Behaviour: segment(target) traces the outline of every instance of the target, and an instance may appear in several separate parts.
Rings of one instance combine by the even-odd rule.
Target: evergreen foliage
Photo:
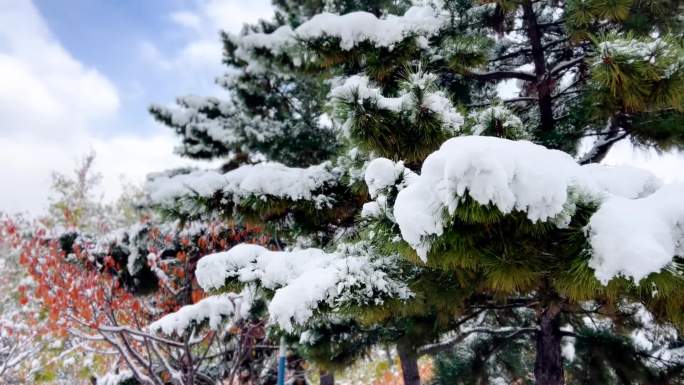
[[[399,192],[429,171],[424,162],[448,138],[470,134],[532,142],[571,153],[582,164],[600,162],[615,142],[624,139],[660,150],[680,147],[684,134],[681,124],[684,96],[680,6],[677,2],[616,0],[528,1],[477,2],[444,0],[408,9],[403,2],[367,1],[300,2],[276,1],[276,22],[247,27],[240,37],[224,35],[225,60],[237,73],[220,81],[232,94],[231,102],[206,99],[180,99],[181,110],[152,107],[152,113],[182,136],[181,154],[199,158],[224,157],[248,163],[259,158],[299,167],[329,162],[337,177],[310,194],[327,198],[324,205],[314,199],[294,199],[259,190],[242,197],[226,188],[183,195],[164,207],[170,215],[198,219],[218,214],[234,220],[263,223],[279,241],[278,248],[368,246],[373,262],[385,261],[379,270],[411,289],[409,298],[379,298],[376,302],[351,301],[349,292],[310,304],[312,317],[296,324],[294,330],[274,328],[274,332],[302,336],[298,343],[303,354],[329,368],[340,368],[378,344],[394,343],[402,360],[406,385],[421,383],[413,372],[418,355],[448,351],[436,357],[436,384],[532,383],[553,385],[564,383],[677,383],[682,381],[682,357],[665,361],[653,351],[644,354],[628,336],[643,330],[625,304],[641,304],[657,323],[681,332],[684,328],[684,267],[678,254],[666,268],[638,280],[621,275],[602,283],[589,263],[595,255],[587,228],[605,198],[570,189],[564,217],[531,219],[524,207],[505,211],[495,204],[478,201],[469,191],[450,192],[458,205],[441,213],[443,229],[427,236],[431,247],[425,258],[404,238],[393,211]],[[265,298],[272,299],[288,283],[266,284],[258,277],[244,278],[236,272],[223,289],[255,285]],[[380,184],[368,173],[368,161],[389,158],[399,171]],[[575,360],[562,362],[561,347],[574,337]],[[658,346],[659,354],[670,354],[679,337],[674,333]],[[578,154],[579,142],[588,137],[597,138],[588,153]],[[515,87],[516,97],[501,96],[500,87]],[[591,327],[595,319],[611,327]],[[452,335],[454,343],[442,343]]]

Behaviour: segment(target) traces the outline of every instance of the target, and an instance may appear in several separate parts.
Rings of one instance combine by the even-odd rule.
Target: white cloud
[[[197,165],[198,162],[189,161],[173,155],[173,148],[177,143],[177,139],[165,130],[163,133],[149,137],[140,137],[129,135],[106,139],[92,139],[89,145],[96,153],[95,169],[103,174],[103,192],[106,199],[113,199],[120,195],[123,179],[136,183],[142,183],[148,173],[155,172],[177,167]]]
[[[202,27],[202,21],[200,17],[195,13],[187,11],[179,11],[171,14],[170,17],[172,21],[179,25],[183,27],[192,29],[200,31]]]
[[[85,67],[69,55],[54,39],[34,6],[28,1],[0,0],[0,85],[0,112],[1,120],[0,133],[4,135],[21,133],[25,134],[27,129],[53,139],[65,137],[65,132],[51,130],[59,123],[63,127],[82,127],[92,119],[112,116],[117,110],[120,103],[116,87],[96,71]]]
[[[171,14],[169,18],[181,26],[191,28],[204,38],[215,38],[219,30],[224,30],[228,32],[235,33],[239,32],[244,23],[253,23],[261,19],[267,19],[272,16],[273,11],[269,0],[254,0],[250,1],[238,0],[197,0],[193,9],[177,11]]]
[[[140,61],[154,70],[164,71],[166,77],[174,77],[174,84],[178,90],[177,94],[195,94],[227,97],[225,90],[215,84],[214,79],[224,73],[227,69],[223,63],[223,48],[219,32],[239,33],[245,23],[253,23],[261,19],[270,19],[274,13],[269,0],[197,0],[183,4],[185,6],[167,15],[173,30],[171,36],[180,37],[182,44],[174,44],[169,47],[160,41],[140,40],[137,49]]]
[[[0,164],[10,166],[0,168],[0,180],[5,181],[0,191],[0,211],[12,212],[27,211],[35,214],[46,208],[48,193],[51,181],[51,171],[56,170],[67,173],[74,169],[77,161],[91,149],[97,153],[94,169],[104,175],[100,192],[108,201],[120,195],[123,179],[136,183],[142,183],[148,173],[165,169],[194,164],[171,154],[176,139],[170,135],[160,134],[151,137],[123,136],[111,138],[99,138],[88,135],[80,137],[67,145],[60,145],[53,142],[24,140],[13,138],[0,138]]]
[[[120,110],[120,96],[116,86],[94,68],[88,68],[71,56],[51,34],[40,14],[30,1],[0,0],[0,165],[0,210],[9,212],[26,211],[37,213],[45,207],[51,172],[55,170],[65,171],[73,169],[76,160],[90,149],[95,149],[99,154],[95,167],[105,175],[104,189],[107,196],[114,197],[121,187],[118,180],[120,174],[126,174],[132,181],[141,181],[146,173],[180,165],[183,161],[172,154],[173,139],[168,131],[149,137],[124,136],[107,139],[98,137],[95,132],[98,127],[115,121]]]
[[[141,58],[146,62],[153,64],[157,66],[161,69],[165,71],[173,70],[174,64],[167,58],[164,55],[152,42],[145,40],[138,43],[138,51]]]
[[[178,67],[188,70],[196,70],[204,68],[213,69],[217,70],[214,72],[202,74],[210,78],[217,76],[223,68],[221,63],[222,59],[222,53],[220,44],[217,37],[213,40],[196,40],[185,46],[179,54],[176,60]]]
[[[193,81],[188,83],[199,83],[190,72],[200,73],[209,81],[223,72],[225,68],[222,64],[222,44],[219,38],[219,31],[226,31],[232,33],[238,33],[245,23],[253,23],[261,19],[268,19],[272,17],[273,11],[269,0],[198,0],[192,3],[192,8],[184,9],[169,14],[169,19],[187,35],[188,42],[177,51],[164,55],[149,41],[141,42],[141,53],[146,60],[156,62],[161,69],[177,71],[182,76],[189,76]],[[210,92],[205,88],[187,91],[202,92]]]

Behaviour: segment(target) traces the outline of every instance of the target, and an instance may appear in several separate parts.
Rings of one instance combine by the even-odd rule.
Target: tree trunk
[[[334,380],[334,373],[332,372],[322,371],[322,369],[319,373],[319,384],[322,385],[334,385],[335,381]]]
[[[542,41],[543,36],[537,22],[537,18],[535,13],[532,0],[524,0],[522,4],[524,19],[527,31],[527,36],[531,46],[533,62],[535,66],[536,86],[540,116],[540,122],[539,129],[542,135],[548,135],[554,128],[553,105],[551,79],[547,74],[546,65],[546,59]]]
[[[552,304],[543,310],[537,321],[539,328],[536,334],[536,357],[534,373],[536,385],[565,385],[564,378],[563,360],[561,354],[561,341],[562,335],[560,329],[560,307],[556,304]]]
[[[416,352],[417,351],[409,346],[401,344],[397,344],[397,351],[400,361],[404,385],[421,385],[418,365],[418,358]]]

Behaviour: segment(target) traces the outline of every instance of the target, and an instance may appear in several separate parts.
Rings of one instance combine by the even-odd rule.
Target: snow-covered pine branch
[[[342,170],[335,168],[329,161],[319,165],[302,168],[287,167],[277,163],[263,163],[252,165],[244,165],[225,173],[209,170],[169,176],[163,174],[152,176],[147,183],[145,188],[153,205],[191,215],[214,209],[200,206],[202,201],[213,201],[228,208],[240,205],[244,199],[251,198],[261,201],[272,199],[294,202],[304,202],[320,209],[328,207],[330,197],[325,194],[325,189],[337,184]]]
[[[225,252],[209,255],[200,260],[197,267],[197,281],[204,290],[211,291],[220,289],[230,282],[245,285],[254,285],[273,292],[273,296],[268,306],[270,321],[288,331],[307,322],[322,305],[334,310],[351,305],[380,304],[385,300],[391,298],[407,299],[412,294],[405,284],[392,278],[391,274],[392,265],[386,258],[374,257],[372,251],[363,245],[342,245],[335,253],[327,253],[319,249],[307,249],[288,251],[272,251],[257,245],[241,244]]]
[[[300,65],[310,57],[316,57],[296,51],[301,51],[300,44],[324,39],[331,39],[337,42],[342,50],[351,50],[363,43],[369,43],[376,47],[384,47],[390,49],[404,39],[420,37],[425,38],[435,34],[446,25],[449,19],[438,10],[430,6],[415,6],[410,8],[401,16],[389,15],[385,18],[379,18],[368,12],[354,12],[342,15],[337,15],[329,13],[322,13],[315,16],[294,29],[288,26],[283,26],[271,33],[253,33],[238,37],[230,37],[239,48],[236,54],[244,61],[254,63],[259,61],[259,56],[254,54],[254,50],[266,50],[277,56],[286,52],[294,57],[294,65]],[[259,72],[265,68],[255,64],[246,69],[251,72]]]
[[[524,141],[512,141],[489,137],[458,137],[445,142],[439,150],[429,156],[424,162],[420,176],[411,178],[407,186],[398,193],[392,212],[404,238],[426,261],[431,247],[431,239],[441,236],[460,202],[466,195],[482,205],[492,205],[505,214],[515,211],[523,212],[531,222],[548,221],[560,227],[567,225],[574,214],[575,204],[582,201],[598,203],[599,209],[591,218],[588,225],[592,255],[589,265],[596,270],[597,278],[605,282],[617,275],[629,276],[637,281],[649,274],[658,271],[671,263],[673,257],[680,254],[683,235],[680,228],[684,214],[675,197],[684,195],[684,186],[670,185],[659,189],[660,181],[648,172],[627,167],[614,167],[595,165],[580,166],[570,155]],[[383,162],[389,175],[396,175],[396,166],[391,162]],[[373,167],[373,174],[380,173]]]
[[[223,322],[235,316],[238,317],[245,314],[244,308],[249,308],[249,301],[244,301],[243,296],[233,293],[226,293],[205,298],[194,304],[184,306],[177,311],[166,315],[149,325],[149,329],[154,332],[162,332],[167,335],[173,335],[182,336],[194,326],[199,327],[206,322],[210,330],[217,330]]]
[[[343,83],[333,88],[330,93],[331,101],[350,105],[368,103],[372,103],[380,109],[398,113],[405,112],[409,113],[414,121],[419,119],[419,113],[429,111],[436,114],[439,118],[444,128],[454,134],[458,133],[459,129],[462,125],[464,120],[462,116],[455,108],[444,92],[437,90],[435,84],[437,79],[436,74],[419,72],[408,75],[406,80],[402,84],[402,89],[399,95],[395,97],[386,97],[382,95],[382,89],[371,85],[370,79],[366,76],[356,75],[346,78]],[[352,123],[345,123],[346,127]]]

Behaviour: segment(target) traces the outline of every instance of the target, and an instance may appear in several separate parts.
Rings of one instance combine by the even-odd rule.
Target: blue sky
[[[110,130],[143,133],[153,127],[141,124],[148,116],[146,108],[151,102],[166,103],[183,93],[221,93],[212,81],[223,69],[220,62],[219,28],[238,33],[243,21],[254,21],[258,16],[269,17],[271,12],[268,2],[263,0],[213,1],[166,0],[125,0],[121,1],[105,0],[35,0],[35,4],[49,28],[65,49],[86,66],[95,68],[117,86],[122,101],[120,120]],[[224,20],[216,20],[222,13],[235,15]],[[194,19],[200,25],[192,25]]]
[[[115,84],[121,94],[122,110],[120,126],[109,128],[135,132],[151,129],[148,125],[139,126],[146,114],[145,105],[153,100],[164,102],[173,98],[175,92],[180,91],[170,79],[164,79],[164,73],[145,57],[141,47],[144,41],[153,44],[162,52],[174,52],[174,48],[188,43],[189,36],[181,31],[172,21],[169,16],[175,9],[182,9],[183,5],[175,1],[137,1],[39,0],[35,4],[52,32],[66,50],[86,66],[95,68]],[[211,76],[206,76],[206,81],[210,81]]]
[[[228,96],[212,82],[226,69],[221,64],[221,46],[218,37],[219,29],[237,33],[244,23],[270,17],[272,13],[269,0],[0,0],[0,211],[38,213],[46,207],[51,171],[70,171],[78,159],[90,150],[97,152],[96,169],[104,175],[102,194],[107,198],[114,198],[120,191],[122,177],[140,184],[147,173],[191,163],[174,155],[172,151],[176,141],[170,130],[154,122],[146,111],[150,103],[171,104],[177,95],[191,94]],[[665,179],[684,181],[684,158],[674,154],[659,155],[649,152],[633,152],[629,144],[624,142],[608,155],[607,163],[626,163],[649,169]]]

